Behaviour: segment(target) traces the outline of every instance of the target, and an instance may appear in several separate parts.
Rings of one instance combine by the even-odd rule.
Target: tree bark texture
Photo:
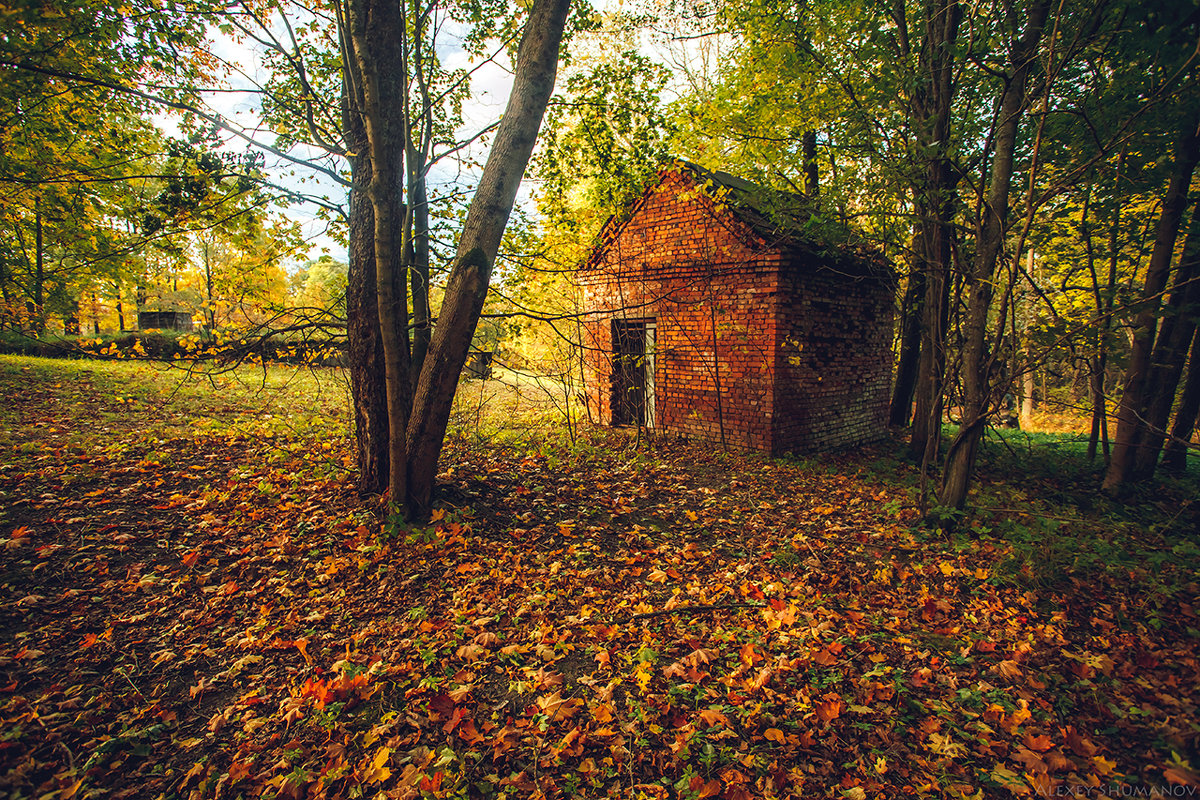
[[[372,168],[361,116],[356,109],[360,102],[352,70],[344,73],[342,101],[342,124],[351,170],[351,186],[348,205],[348,280],[346,294],[348,368],[357,448],[358,490],[366,495],[386,491],[389,472],[388,454],[389,432],[387,413],[385,375],[377,303],[374,236],[374,215],[365,191],[372,177]],[[343,37],[343,61],[349,62],[347,43]]]
[[[927,219],[923,236],[923,247],[927,253],[925,263],[926,275],[921,338],[910,450],[913,457],[923,465],[934,466],[939,459],[944,398],[945,353],[951,284],[952,236],[952,217],[945,211],[938,211],[938,219]]]
[[[1161,467],[1164,472],[1177,475],[1182,474],[1186,468],[1187,453],[1191,439],[1197,425],[1200,421],[1200,326],[1194,332],[1189,359],[1188,373],[1170,433],[1170,438],[1164,450]]]
[[[926,272],[921,341],[915,390],[916,402],[909,451],[923,466],[937,463],[940,447],[945,351],[957,179],[949,155],[954,94],[956,90],[954,50],[963,11],[957,0],[927,0],[924,11],[925,31],[919,56],[920,74],[927,79],[914,94],[913,110],[918,150],[916,158],[925,160],[925,175],[922,183],[914,188],[914,207],[917,214],[921,245],[918,255]]]
[[[1148,381],[1148,405],[1142,440],[1134,456],[1133,480],[1147,480],[1154,474],[1163,444],[1170,415],[1195,329],[1194,319],[1200,304],[1200,203],[1193,205],[1193,213],[1173,287],[1153,350]]]
[[[353,184],[349,202],[347,313],[348,365],[357,445],[358,491],[365,493],[380,493],[388,487],[388,427],[385,378],[377,307],[374,241],[374,217],[363,186],[369,180],[370,160],[365,153],[351,158]]]
[[[912,412],[912,404],[919,366],[922,325],[922,312],[925,293],[926,273],[918,258],[914,257],[902,305],[902,323],[899,355],[889,412],[889,427],[904,427],[908,425]],[[919,245],[914,240],[914,249]]]
[[[530,13],[518,52],[513,87],[460,236],[439,317],[419,379],[407,432],[410,445],[408,510],[411,516],[423,517],[430,507],[438,461],[456,388],[486,296],[494,261],[554,85],[561,40],[571,0],[537,0]]]
[[[412,391],[415,393],[432,334],[432,323],[429,299],[430,264],[429,231],[429,212],[425,173],[426,166],[421,154],[412,149],[410,153],[410,190],[409,205],[412,222],[410,230],[411,251],[408,255],[412,301],[413,328],[411,373],[412,377]]]
[[[1031,366],[1027,366],[1021,376],[1021,397],[1018,415],[1019,425],[1022,429],[1027,430],[1031,427],[1031,420],[1035,405],[1034,400],[1035,377]],[[1027,364],[1032,355],[1027,345],[1026,354]]]
[[[964,342],[962,350],[963,416],[959,431],[948,449],[940,498],[941,506],[959,509],[963,508],[974,470],[978,449],[988,417],[992,411],[993,369],[994,358],[986,351],[987,325],[994,292],[996,269],[1007,231],[1009,196],[1014,168],[1017,137],[1026,106],[1026,86],[1033,67],[1049,7],[1049,0],[1034,0],[1029,10],[1025,31],[1012,46],[1010,60],[1012,73],[1002,92],[987,195],[981,214],[970,281],[971,285],[964,325]]]
[[[1111,458],[1102,486],[1103,490],[1110,493],[1118,492],[1134,479],[1137,450],[1143,442],[1149,402],[1149,376],[1162,293],[1167,286],[1174,249],[1186,204],[1188,188],[1200,154],[1200,115],[1193,114],[1185,123],[1177,145],[1173,169],[1164,199],[1142,294],[1144,306],[1134,321],[1132,350],[1126,371],[1125,385],[1118,411],[1117,426]]]
[[[374,246],[378,319],[383,353],[389,426],[388,449],[388,487],[393,503],[402,503],[407,495],[407,443],[405,435],[411,404],[411,378],[409,373],[408,310],[401,230],[405,216],[403,166],[406,136],[404,124],[406,80],[403,74],[402,46],[408,32],[403,5],[387,0],[348,0],[346,17],[350,50],[358,86],[356,110],[361,116],[373,172],[365,190],[374,216]]]

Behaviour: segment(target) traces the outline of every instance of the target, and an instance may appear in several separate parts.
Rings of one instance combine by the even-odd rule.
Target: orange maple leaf
[[[763,656],[757,652],[753,642],[746,642],[740,649],[740,657],[742,662],[748,666],[752,666],[763,659]]]
[[[840,696],[836,694],[831,693],[824,696],[821,702],[816,704],[815,710],[818,717],[822,722],[827,724],[841,715],[844,705]]]

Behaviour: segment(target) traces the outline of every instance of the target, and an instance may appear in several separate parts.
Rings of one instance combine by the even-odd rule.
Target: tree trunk
[[[1132,351],[1126,371],[1126,380],[1118,412],[1117,428],[1111,459],[1102,486],[1103,490],[1110,493],[1118,492],[1134,479],[1136,454],[1145,434],[1144,421],[1149,413],[1148,379],[1162,293],[1167,285],[1173,253],[1186,203],[1188,188],[1200,154],[1200,115],[1193,114],[1186,122],[1176,149],[1175,164],[1164,200],[1142,295],[1145,303],[1134,322]]]
[[[386,490],[388,477],[388,440],[389,436],[382,345],[378,319],[373,231],[374,221],[370,205],[361,186],[369,180],[370,160],[366,154],[351,157],[351,170],[354,183],[349,202],[347,313],[347,356],[357,444],[358,490],[364,493],[377,493]]]
[[[945,342],[949,318],[949,304],[951,283],[950,266],[952,255],[950,215],[940,209],[938,219],[926,219],[923,235],[923,246],[926,252],[925,262],[927,271],[917,381],[915,389],[916,401],[910,443],[910,453],[921,464],[931,466],[938,462],[941,438],[941,425],[944,407]]]
[[[802,133],[802,153],[804,172],[804,186],[806,197],[815,198],[819,195],[819,171],[817,157],[817,135],[815,130],[809,130]]]
[[[393,504],[400,505],[407,496],[407,442],[405,434],[411,406],[411,387],[406,282],[404,273],[401,228],[405,218],[403,186],[404,123],[406,80],[402,72],[402,45],[408,31],[403,6],[387,0],[350,0],[347,6],[349,45],[358,86],[354,111],[360,113],[373,169],[365,191],[372,210],[378,320],[382,344],[389,429],[388,446],[388,487]]]
[[[993,296],[996,268],[1007,230],[1008,206],[1018,134],[1026,103],[1026,89],[1049,8],[1049,0],[1034,0],[1029,12],[1025,32],[1011,47],[1012,75],[1002,93],[987,197],[981,213],[973,266],[970,278],[972,283],[964,325],[962,368],[964,392],[963,416],[960,428],[947,453],[940,500],[942,506],[963,509],[974,470],[978,449],[991,408],[993,358],[986,348],[987,323]]]
[[[1092,412],[1087,453],[1089,463],[1095,460],[1098,444],[1103,441],[1104,454],[1106,463],[1108,458],[1107,422],[1106,409],[1105,376],[1107,365],[1107,347],[1101,347],[1089,362],[1091,373],[1089,377],[1089,391],[1092,407]]]
[[[433,120],[435,103],[430,95],[424,68],[425,34],[424,25],[428,17],[419,10],[414,1],[414,16],[411,22],[411,38],[406,38],[401,45],[402,67],[406,81],[414,82],[419,110],[415,116],[409,103],[412,91],[406,90],[402,122],[406,165],[407,209],[402,228],[403,263],[412,300],[411,327],[411,348],[408,379],[410,395],[415,395],[420,374],[432,332],[429,302],[429,222],[426,186],[429,148],[433,139]]]
[[[420,373],[424,363],[432,333],[432,322],[429,301],[430,261],[429,236],[429,212],[425,173],[426,165],[422,153],[413,148],[410,152],[410,212],[412,216],[412,225],[410,229],[411,252],[408,257],[410,265],[410,277],[413,312],[412,375],[412,389],[415,394]]]
[[[889,412],[889,427],[904,427],[908,425],[912,412],[912,402],[917,379],[920,357],[923,301],[925,293],[926,273],[915,253],[903,301],[900,349]],[[914,237],[914,251],[918,246],[917,237]]]
[[[1040,315],[1032,308],[1028,313],[1024,330],[1024,359],[1020,376],[1020,401],[1017,413],[1018,427],[1023,430],[1031,430],[1034,407],[1034,389],[1035,383],[1034,366],[1035,360],[1032,334],[1036,324],[1040,321]],[[1031,249],[1028,254],[1027,274],[1030,281],[1035,281],[1035,258],[1034,253]],[[1014,297],[1012,324],[1013,325],[1014,351],[1016,350],[1017,323],[1016,302]]]
[[[1030,430],[1032,414],[1035,406],[1034,401],[1035,378],[1032,366],[1026,366],[1025,370],[1022,375],[1022,395],[1020,408],[1018,416],[1020,428],[1024,430]],[[1027,347],[1026,353],[1028,358],[1031,355]]]
[[[33,305],[32,321],[34,334],[39,337],[45,333],[46,321],[44,303],[44,292],[45,274],[43,229],[39,198],[35,198],[35,267],[32,293]]]
[[[0,257],[0,296],[6,304],[14,302],[12,291],[15,287],[13,283],[12,275],[6,263],[6,259]]]
[[[214,288],[211,261],[210,246],[207,240],[203,242],[203,256],[205,273],[206,289],[206,311],[205,315],[207,324],[211,332],[216,329]]]
[[[1194,332],[1189,361],[1188,374],[1172,428],[1170,437],[1163,454],[1161,469],[1168,474],[1182,475],[1186,468],[1187,453],[1191,439],[1200,416],[1200,326]]]
[[[1112,314],[1115,301],[1120,246],[1121,206],[1120,202],[1114,203],[1112,216],[1109,222],[1108,262],[1109,266],[1107,280],[1103,292],[1099,282],[1095,264],[1090,227],[1085,224],[1081,225],[1083,237],[1087,248],[1089,269],[1094,303],[1099,320],[1095,328],[1092,357],[1090,361],[1091,376],[1089,382],[1092,406],[1092,416],[1087,455],[1089,462],[1093,462],[1096,456],[1098,444],[1102,445],[1105,464],[1109,462],[1110,456],[1107,423],[1107,403],[1106,382],[1109,351],[1109,337],[1112,326]],[[1123,149],[1118,157],[1114,184],[1119,191],[1127,154]]]
[[[1200,203],[1193,205],[1193,215],[1185,241],[1179,267],[1152,354],[1147,394],[1149,399],[1141,446],[1136,451],[1133,473],[1133,480],[1146,480],[1153,476],[1165,437],[1171,411],[1195,329],[1194,319],[1200,301]]]
[[[571,0],[536,0],[529,16],[518,52],[513,87],[462,231],[439,317],[420,376],[407,434],[410,447],[408,512],[415,517],[424,517],[431,504],[436,470],[455,391],[487,293],[494,260],[555,81],[560,43]]]
[[[924,181],[914,188],[914,208],[918,216],[921,246],[919,256],[926,272],[922,332],[915,390],[916,401],[909,452],[924,466],[937,463],[940,447],[946,336],[948,317],[953,227],[957,178],[950,159],[953,101],[956,88],[954,49],[963,10],[956,0],[927,0],[924,9],[924,35],[919,56],[919,70],[925,79],[913,98],[914,125],[918,133],[916,158],[925,161]]]
[[[387,488],[389,432],[381,336],[378,321],[374,240],[374,217],[365,193],[372,171],[369,155],[366,151],[366,137],[360,117],[350,111],[348,95],[353,90],[347,85],[343,95],[343,126],[350,158],[352,188],[349,197],[348,226],[348,283],[346,293],[347,315],[347,358],[357,446],[358,490],[365,494],[382,492]]]

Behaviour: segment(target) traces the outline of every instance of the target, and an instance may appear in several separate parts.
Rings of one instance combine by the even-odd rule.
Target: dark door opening
[[[613,425],[637,425],[653,429],[655,422],[655,365],[654,360],[656,333],[656,322],[652,320],[613,320],[613,394],[612,399]]]

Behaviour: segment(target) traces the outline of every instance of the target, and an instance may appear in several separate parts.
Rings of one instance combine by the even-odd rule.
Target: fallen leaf
[[[833,694],[826,694],[820,702],[816,704],[815,708],[818,719],[827,724],[841,715],[844,705],[840,696]]]
[[[373,756],[364,761],[364,765],[361,771],[361,780],[368,785],[385,782],[393,773],[387,765],[392,753],[391,748],[381,747]]]

